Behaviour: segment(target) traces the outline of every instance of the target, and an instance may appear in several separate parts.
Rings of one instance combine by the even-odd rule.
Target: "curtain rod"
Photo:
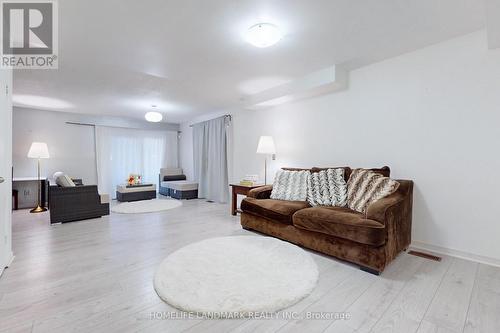
[[[222,117],[229,118],[229,121],[232,121],[232,116],[228,114],[226,115],[220,116]],[[199,122],[189,125],[189,127],[193,127],[194,125],[199,124],[204,122],[206,121],[202,121],[200,122]],[[218,118],[209,119],[211,120],[216,119],[221,117],[216,117]]]
[[[73,122],[67,121],[66,124],[83,126],[87,126],[94,127],[99,126],[115,128],[127,129],[140,130],[147,130],[162,131],[162,129],[146,129],[129,127],[119,126],[99,125],[88,123]],[[169,131],[181,133],[181,131],[177,130],[167,130],[165,131]]]
[[[97,125],[88,123],[71,122],[66,122],[66,124],[76,125],[87,126],[95,127]]]

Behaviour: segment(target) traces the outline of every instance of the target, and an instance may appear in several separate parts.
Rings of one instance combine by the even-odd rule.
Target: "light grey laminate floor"
[[[320,279],[316,288],[310,296],[271,319],[200,320],[196,319],[164,319],[168,315],[181,313],[160,300],[154,291],[152,284],[154,271],[163,258],[180,247],[207,238],[228,235],[253,235],[241,229],[238,218],[229,215],[227,206],[197,200],[183,201],[183,207],[160,213],[129,215],[114,214],[105,218],[52,226],[48,222],[48,214],[31,215],[25,210],[13,212],[13,245],[16,258],[0,279],[0,332],[275,332],[476,332],[500,332],[500,268],[444,256],[443,262],[435,262],[403,253],[378,277],[361,271],[355,266],[330,258],[312,253],[320,269]],[[349,320],[323,319],[336,313],[347,313]]]

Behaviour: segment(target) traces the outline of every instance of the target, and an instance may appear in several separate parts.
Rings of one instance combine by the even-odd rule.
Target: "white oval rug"
[[[175,208],[182,206],[182,202],[180,200],[166,199],[155,199],[151,200],[146,200],[130,202],[121,203],[116,205],[111,208],[111,211],[115,213],[128,214],[146,213],[163,211]]]
[[[186,246],[169,255],[161,264],[155,275],[154,282],[155,290],[162,299],[174,307],[185,311],[211,315],[216,314],[220,318],[237,313],[243,317],[251,313],[274,312],[291,306],[310,294],[316,285],[319,275],[317,266],[312,257],[299,247],[274,238],[253,236],[232,236],[209,239]]]

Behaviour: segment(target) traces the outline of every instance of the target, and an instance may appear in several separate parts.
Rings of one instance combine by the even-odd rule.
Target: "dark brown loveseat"
[[[242,205],[241,224],[245,229],[258,231],[296,244],[329,255],[360,265],[362,269],[375,274],[382,272],[387,265],[402,251],[407,249],[411,241],[412,203],[413,182],[409,180],[398,180],[400,186],[396,192],[382,199],[371,204],[368,208],[366,214],[362,214],[347,208],[333,207],[311,207],[307,202],[275,200],[270,199],[272,186],[264,186],[250,191],[248,197],[243,200]],[[391,170],[387,167],[373,170],[388,177]],[[347,181],[351,172],[351,168],[345,167],[345,177]],[[313,168],[310,172],[318,172],[321,168]]]

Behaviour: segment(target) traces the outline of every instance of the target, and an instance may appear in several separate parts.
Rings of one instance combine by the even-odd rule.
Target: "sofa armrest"
[[[367,207],[366,216],[367,219],[371,219],[385,224],[386,220],[387,220],[389,211],[393,211],[397,214],[399,213],[393,210],[398,210],[398,207],[403,210],[406,202],[406,206],[412,203],[413,181],[409,180],[397,180],[400,185],[399,186],[396,192],[371,204]],[[411,209],[411,204],[409,208]]]
[[[252,198],[259,199],[269,199],[272,191],[272,185],[266,185],[251,190],[249,191],[247,196]]]
[[[396,208],[404,200],[404,196],[400,193],[396,192],[371,204],[367,207],[366,216],[367,219],[374,220],[385,224],[387,211],[392,208]]]
[[[110,195],[108,194],[102,194],[98,195],[100,196],[100,203],[103,204],[109,204],[110,202]]]
[[[396,192],[386,197],[371,204],[368,208],[366,214],[368,219],[375,220],[384,224],[387,232],[386,239],[387,240],[385,248],[387,262],[395,258],[399,252],[408,248],[411,242],[412,217],[413,195],[413,182],[409,180],[398,180],[400,186]]]

